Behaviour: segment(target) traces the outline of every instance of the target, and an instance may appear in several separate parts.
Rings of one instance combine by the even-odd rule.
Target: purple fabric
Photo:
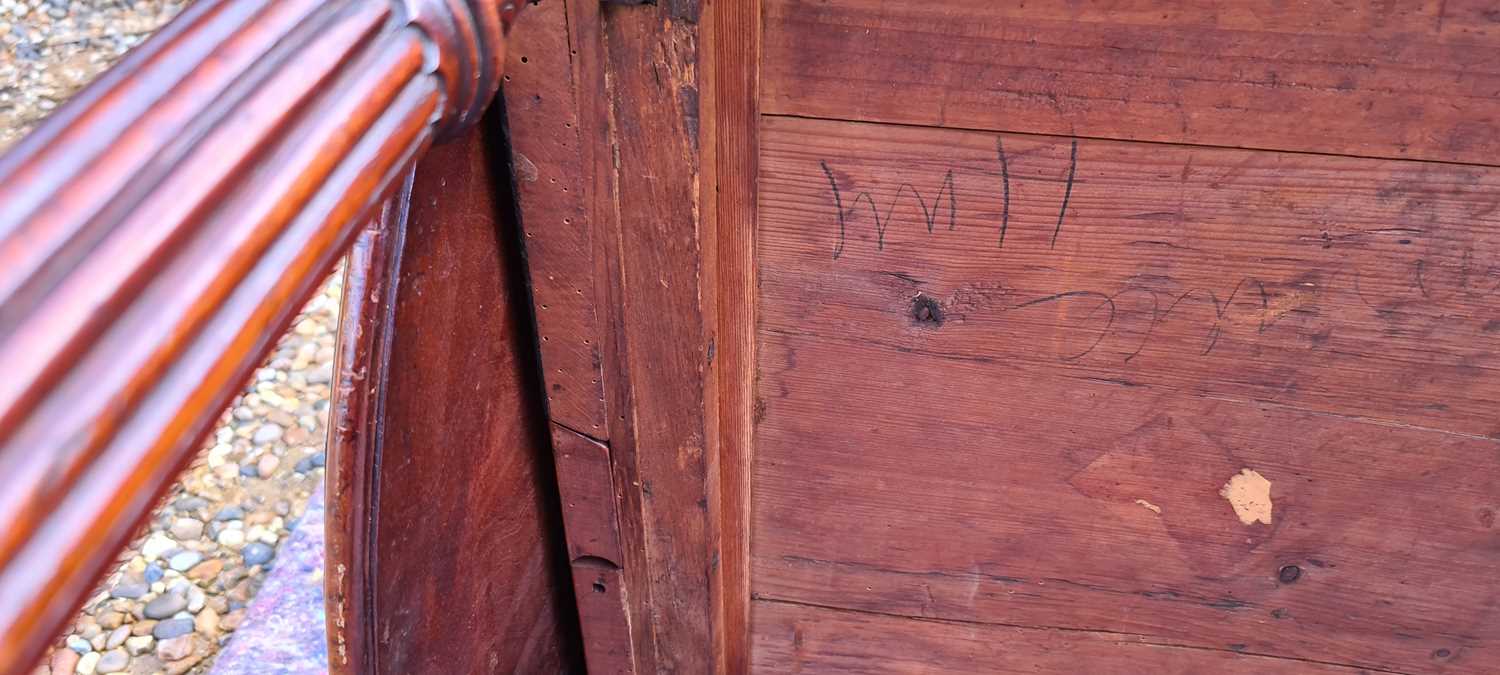
[[[287,541],[280,546],[266,580],[247,608],[245,619],[218,656],[211,671],[215,675],[307,675],[327,673],[327,652],[323,587],[324,551],[324,495],[321,485],[311,497],[304,514]]]

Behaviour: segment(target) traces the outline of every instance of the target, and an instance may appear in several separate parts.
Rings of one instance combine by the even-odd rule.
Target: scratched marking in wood
[[[1500,327],[1500,171],[1476,167],[1109,142],[766,117],[761,134],[759,373],[752,543],[755,597],[924,619],[1122,633],[1209,650],[1372,670],[1482,672],[1497,659],[1500,550],[1500,459],[1491,337]],[[1264,479],[1270,513],[1245,521],[1221,491],[1248,468]],[[884,634],[890,650],[921,650],[922,637]]]

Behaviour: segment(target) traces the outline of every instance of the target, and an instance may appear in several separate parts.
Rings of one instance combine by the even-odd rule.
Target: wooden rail
[[[476,121],[498,88],[504,36],[519,5],[505,0],[200,0],[0,158],[0,489],[0,673],[21,672],[39,656],[88,593],[286,325],[403,175],[434,141],[452,136]]]

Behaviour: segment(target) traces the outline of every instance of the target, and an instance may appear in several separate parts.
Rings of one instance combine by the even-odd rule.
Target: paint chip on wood
[[[1271,483],[1259,473],[1249,468],[1243,468],[1240,473],[1235,475],[1220,489],[1219,494],[1229,501],[1240,521],[1244,524],[1249,525],[1258,522],[1269,525],[1272,523],[1272,511],[1273,507],[1270,492]]]
[[[1162,509],[1158,506],[1150,502],[1143,499],[1136,499],[1135,503],[1159,515],[1162,513]]]

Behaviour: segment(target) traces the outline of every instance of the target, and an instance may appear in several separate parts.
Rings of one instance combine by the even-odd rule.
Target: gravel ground
[[[276,561],[277,547],[287,536],[323,475],[323,449],[340,289],[336,274],[307,306],[271,357],[233,404],[206,445],[105,580],[36,671],[40,675],[112,673],[204,673],[245,615],[245,607]],[[187,3],[167,0],[0,0],[0,150],[22,136],[35,123],[175,14]]]

